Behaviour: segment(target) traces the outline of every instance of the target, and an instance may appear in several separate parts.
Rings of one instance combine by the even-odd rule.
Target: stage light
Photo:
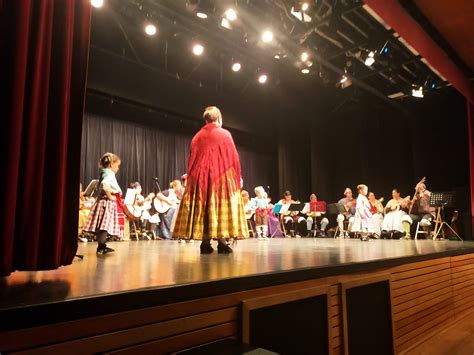
[[[91,0],[91,5],[96,8],[99,8],[103,6],[104,1],[102,0]]]
[[[204,47],[202,45],[198,44],[194,45],[193,49],[193,53],[198,56],[202,55],[204,51]]]
[[[280,55],[278,54],[277,54],[273,57],[276,59],[280,59]]]
[[[145,32],[147,35],[152,36],[156,34],[157,30],[156,26],[152,24],[149,24],[145,26]]]
[[[268,43],[272,41],[273,39],[273,33],[271,31],[267,30],[263,32],[262,37],[263,42]]]
[[[267,79],[268,79],[267,75],[263,74],[259,76],[258,80],[260,84],[262,84],[266,83]]]
[[[370,51],[367,56],[364,63],[365,65],[370,67],[371,65],[375,63],[375,57],[374,59],[375,53],[372,51]]]
[[[241,64],[239,62],[235,62],[232,66],[232,70],[235,72],[236,72],[240,71],[241,67]]]
[[[303,52],[301,55],[301,59],[304,63],[305,62],[308,60],[309,56],[307,52]]]
[[[307,68],[305,68],[301,70],[301,73],[305,74],[309,74],[310,70]]]
[[[221,26],[229,30],[233,29],[232,28],[231,23],[226,19],[228,18],[222,18],[221,22]]]
[[[304,12],[306,10],[300,10],[299,8],[292,6],[290,11],[292,15],[298,19],[300,21],[308,23],[312,21],[312,19],[309,15]]]
[[[225,17],[230,21],[235,21],[237,18],[237,13],[231,8],[229,8],[225,13]]]
[[[206,13],[202,12],[197,12],[196,15],[198,18],[205,19],[209,18],[208,17],[208,15]]]
[[[340,80],[338,84],[342,89],[346,88],[352,85],[352,80],[345,74],[343,75],[342,75]]]
[[[302,11],[307,11],[309,7],[309,4],[305,2],[306,3],[303,3],[301,7]]]
[[[424,89],[420,86],[419,88],[413,88],[412,91],[412,95],[413,97],[422,98],[424,97],[423,90]]]

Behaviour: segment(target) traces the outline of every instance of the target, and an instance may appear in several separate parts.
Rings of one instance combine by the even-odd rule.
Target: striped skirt
[[[87,220],[83,227],[83,231],[94,233],[101,231],[107,231],[108,235],[120,237],[122,235],[121,228],[119,221],[119,213],[117,203],[117,201],[115,201],[104,199],[100,199],[102,200],[97,201],[92,208]]]

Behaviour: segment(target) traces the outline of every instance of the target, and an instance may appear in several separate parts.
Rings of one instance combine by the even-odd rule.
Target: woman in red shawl
[[[226,238],[248,238],[248,231],[240,192],[241,182],[241,175],[239,157],[230,132],[222,128],[222,120],[221,111],[216,107],[212,106],[205,109],[203,116],[207,124],[193,137],[191,145],[187,171],[187,177],[186,188],[180,206],[173,234],[176,238],[195,239],[202,240],[200,248],[202,254],[212,254],[211,238],[218,238],[218,253],[231,253],[232,249],[226,244]]]

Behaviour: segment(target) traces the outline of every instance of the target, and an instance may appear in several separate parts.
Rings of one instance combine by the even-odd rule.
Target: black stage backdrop
[[[167,188],[170,181],[180,178],[186,171],[189,149],[192,136],[175,133],[159,129],[155,127],[92,114],[86,114],[83,121],[81,160],[81,181],[85,189],[91,179],[97,178],[99,169],[98,162],[103,153],[110,151],[121,157],[122,163],[116,178],[124,191],[131,182],[139,181],[143,187],[145,194],[154,190],[154,184],[151,177],[158,177],[162,189]],[[275,170],[272,158],[266,153],[255,152],[246,147],[236,146],[239,152],[245,189],[250,189],[261,184],[266,187],[272,183],[271,173]]]

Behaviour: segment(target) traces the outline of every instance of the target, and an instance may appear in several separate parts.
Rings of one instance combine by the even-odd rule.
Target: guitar
[[[155,209],[158,213],[163,214],[167,213],[172,207],[176,207],[178,204],[170,202],[171,201],[159,199],[160,198],[156,197],[153,200],[153,205]]]
[[[424,184],[426,180],[426,177],[423,177],[416,185],[416,187],[414,197],[411,201],[411,202],[408,214],[412,214],[413,207],[415,202],[418,198],[419,192],[420,194],[419,188],[420,184]]]

